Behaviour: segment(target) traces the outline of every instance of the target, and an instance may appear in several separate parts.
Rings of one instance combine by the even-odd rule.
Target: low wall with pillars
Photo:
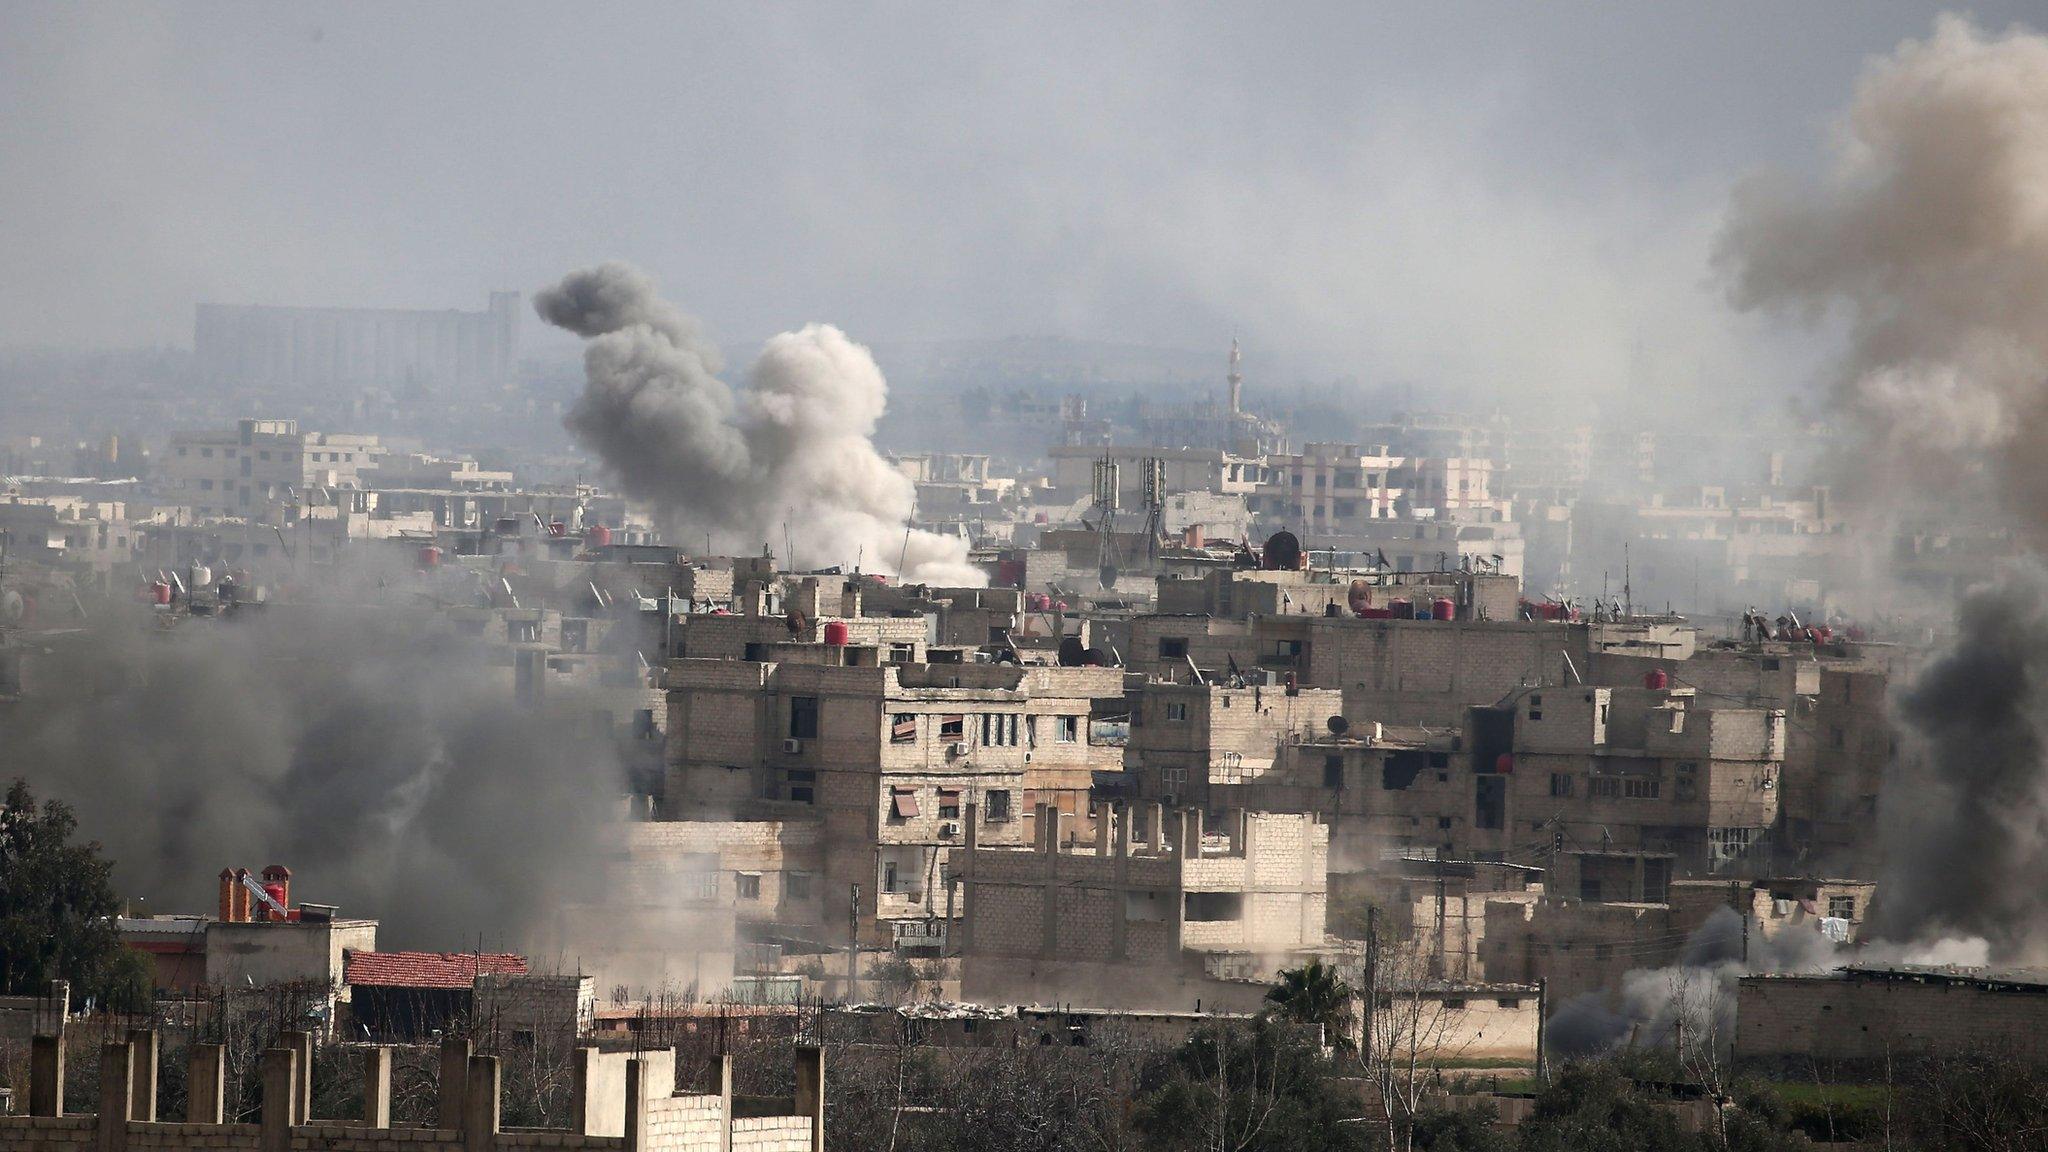
[[[816,1046],[796,1049],[796,1094],[781,1098],[734,1097],[730,1057],[720,1063],[718,1092],[675,1094],[672,1049],[618,1062],[591,1051],[576,1069],[573,1129],[506,1129],[500,1123],[502,1084],[498,1057],[473,1055],[468,1041],[447,1041],[441,1051],[436,1128],[391,1127],[391,1050],[380,1046],[363,1050],[363,1115],[353,1119],[310,1119],[312,1036],[290,1032],[262,1055],[262,1119],[256,1124],[224,1122],[225,1053],[219,1045],[194,1044],[189,1050],[187,1116],[170,1122],[156,1116],[157,1040],[154,1031],[136,1030],[127,1042],[104,1044],[100,1056],[101,1110],[89,1116],[64,1113],[62,1037],[38,1036],[31,1055],[30,1115],[0,1116],[0,1152],[493,1152],[526,1148],[587,1152],[823,1152],[823,1056]]]

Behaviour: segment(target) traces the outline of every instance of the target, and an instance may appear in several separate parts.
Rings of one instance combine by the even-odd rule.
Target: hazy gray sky
[[[1539,393],[1629,382],[1712,385],[1803,372],[1798,342],[1726,311],[1705,259],[1732,181],[1761,165],[1813,165],[1864,58],[1929,32],[1936,6],[1891,3],[1098,5],[230,4],[122,6],[0,2],[0,345],[188,343],[197,300],[478,308],[492,287],[532,291],[573,267],[612,257],[637,262],[721,334],[762,334],[824,319],[875,342],[1033,333],[1200,348],[1228,338],[1374,380],[1476,382]],[[2002,30],[2031,5],[1965,8],[1983,25]]]

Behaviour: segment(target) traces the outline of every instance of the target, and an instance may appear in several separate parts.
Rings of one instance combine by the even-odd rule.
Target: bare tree
[[[1452,987],[1429,979],[1431,957],[1423,941],[1412,938],[1404,941],[1368,940],[1368,979],[1360,1055],[1366,1079],[1386,1119],[1386,1147],[1392,1152],[1413,1148],[1414,1124],[1427,1096],[1442,1088],[1441,1067],[1462,1058],[1476,1038],[1462,1026],[1465,1017]]]

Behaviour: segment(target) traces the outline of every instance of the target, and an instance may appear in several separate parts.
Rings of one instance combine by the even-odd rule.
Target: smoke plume
[[[1931,504],[1976,485],[1998,501],[2038,552],[2048,535],[2048,236],[2048,39],[2021,30],[1989,36],[1958,17],[1941,17],[1930,36],[1868,66],[1843,122],[1833,171],[1815,183],[1760,178],[1738,190],[1718,254],[1738,306],[1786,311],[1809,320],[1836,317],[1847,326],[1848,346],[1833,387],[1840,406],[1865,437],[1856,465],[1865,489],[1896,506],[1915,491]],[[1957,645],[1905,694],[1903,711],[1919,740],[1928,778],[1887,785],[1888,797],[1913,809],[1892,839],[1880,898],[1881,932],[1902,941],[1963,932],[1987,938],[1999,957],[2040,956],[2048,940],[2048,903],[2023,879],[2048,862],[2048,688],[2041,676],[2048,659],[2047,583],[2034,562],[2001,570],[1963,603]]]
[[[658,296],[650,277],[615,261],[572,273],[534,299],[541,318],[586,338],[586,387],[566,419],[571,431],[602,458],[628,495],[655,505],[678,542],[710,530],[735,541],[775,541],[787,529],[798,565],[838,564],[901,574],[905,579],[953,585],[981,585],[986,580],[968,561],[964,541],[907,527],[916,505],[914,484],[876,451],[870,439],[887,403],[887,384],[868,350],[829,325],[814,324],[771,338],[749,371],[738,395],[719,377],[723,361],[695,321]]]
[[[131,614],[97,610],[90,632],[43,641],[50,651],[31,660],[28,699],[0,715],[0,746],[7,748],[8,773],[76,807],[82,835],[101,841],[116,864],[117,892],[125,899],[143,897],[152,911],[212,914],[220,869],[284,863],[294,870],[294,898],[341,905],[344,915],[381,918],[383,947],[531,947],[545,942],[559,903],[599,896],[597,849],[626,780],[613,747],[561,718],[596,707],[561,698],[553,715],[516,705],[502,649],[460,634],[439,615],[405,605],[329,605],[187,621],[169,632]]]

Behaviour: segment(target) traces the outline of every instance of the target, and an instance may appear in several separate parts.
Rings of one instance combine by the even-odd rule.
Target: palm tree
[[[1265,998],[1275,1015],[1297,1023],[1321,1025],[1326,1039],[1340,1054],[1355,1051],[1353,1003],[1355,992],[1334,968],[1316,958],[1302,967],[1281,971],[1279,983],[1268,991]]]

